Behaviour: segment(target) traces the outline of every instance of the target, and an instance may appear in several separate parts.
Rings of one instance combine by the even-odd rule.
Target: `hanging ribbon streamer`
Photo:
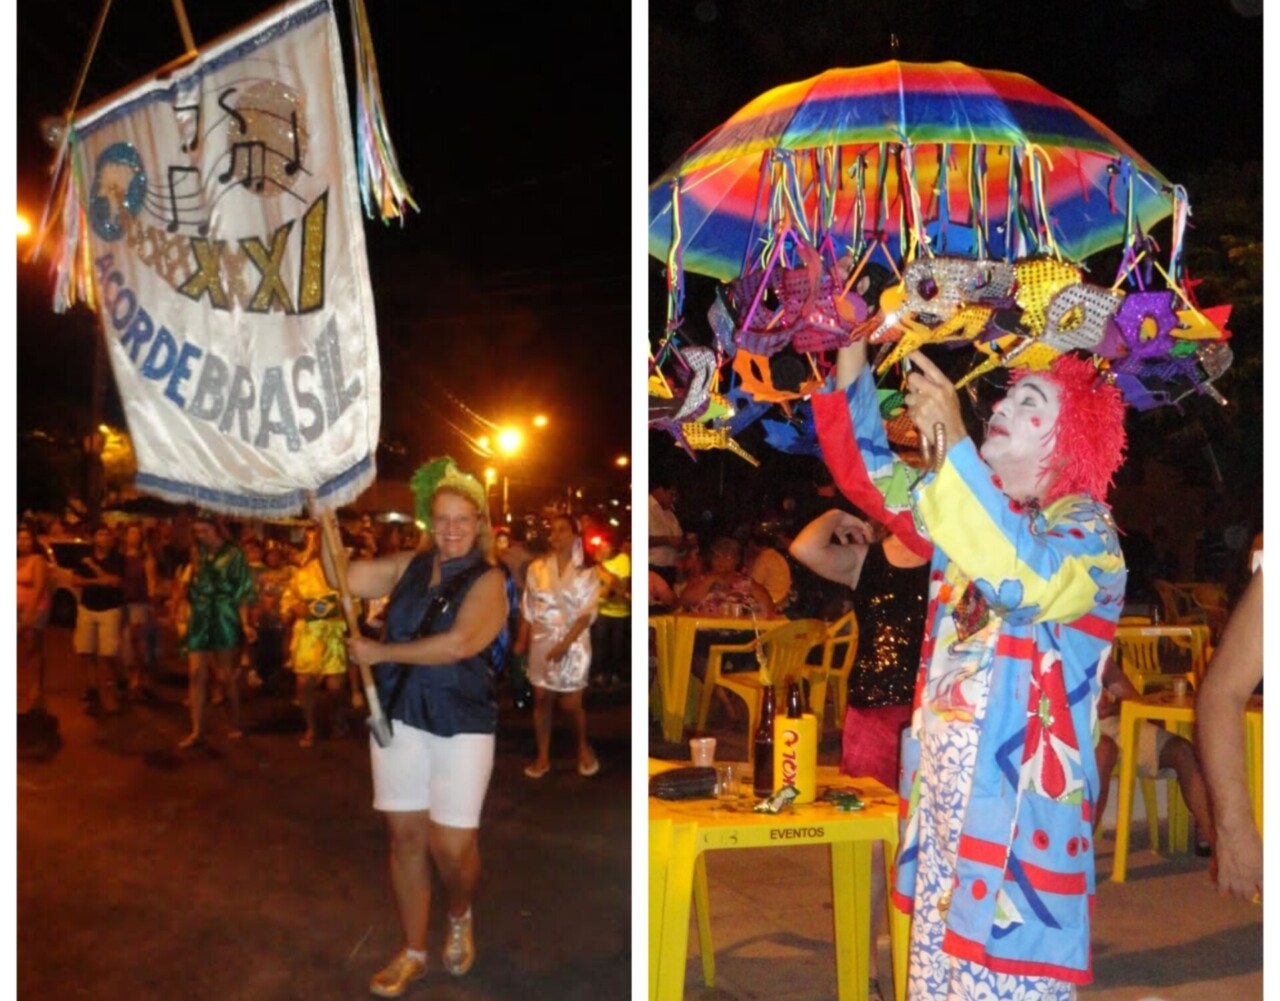
[[[974,234],[974,243],[976,255],[979,259],[985,259],[989,256],[988,249],[988,232],[987,203],[985,185],[985,146],[980,144],[970,145],[969,162],[969,196],[970,218]]]
[[[856,257],[862,257],[866,239],[865,229],[867,220],[865,183],[866,169],[866,153],[859,153],[855,164],[851,169],[851,176],[855,185],[853,204],[853,225],[851,229],[853,241],[850,251]]]
[[[1030,167],[1033,204],[1037,215],[1036,224],[1037,233],[1050,254],[1059,260],[1062,256],[1052,231],[1052,225],[1046,197],[1047,183],[1045,172],[1053,169],[1047,154],[1040,146],[1032,144],[1027,147],[1027,157]]]
[[[1131,161],[1127,157],[1122,159],[1120,167],[1121,180],[1125,186],[1126,203],[1125,208],[1125,232],[1126,240],[1132,245],[1136,244],[1134,201],[1133,166]]]
[[[951,148],[949,143],[944,143],[939,145],[937,176],[935,189],[938,208],[937,216],[939,225],[940,243],[940,252],[946,255],[948,248],[948,226],[950,210],[948,184],[948,173]]]
[[[668,252],[666,272],[668,302],[667,309],[667,321],[668,331],[679,325],[683,307],[682,242],[681,182],[678,177],[672,180],[672,239]]]
[[[85,290],[78,261],[81,245],[83,213],[80,209],[71,131],[68,126],[58,149],[52,171],[53,178],[50,191],[27,262],[33,262],[43,254],[52,238],[56,220],[61,242],[52,245],[48,254],[53,281],[53,310],[62,314],[78,301],[84,301],[86,292],[92,295],[92,284]]]
[[[888,164],[889,157],[887,144],[881,142],[878,146],[878,159],[876,193],[875,214],[871,230],[877,237],[881,235],[887,223],[888,211],[888,199],[887,186]]]
[[[1169,271],[1177,285],[1182,285],[1186,278],[1183,262],[1183,253],[1185,232],[1191,212],[1187,193],[1183,185],[1174,185],[1172,191],[1172,231],[1169,264]]]
[[[782,188],[785,196],[788,218],[792,226],[798,230],[800,238],[812,246],[815,242],[812,228],[804,211],[804,198],[800,183],[795,157],[791,151],[780,150],[777,155],[780,162],[783,180]]]
[[[366,216],[373,219],[375,201],[378,216],[384,223],[393,218],[400,218],[402,225],[406,206],[419,210],[400,171],[387,128],[371,34],[363,0],[350,0],[357,85],[357,162],[361,196]]]
[[[1014,253],[1012,259],[1021,259],[1039,251],[1039,239],[1028,210],[1023,202],[1029,182],[1027,161],[1030,157],[1028,149],[1010,147],[1009,202],[1006,213],[1007,234],[1014,240]]]
[[[925,228],[919,188],[917,183],[914,150],[910,144],[903,143],[900,172],[905,188],[903,199],[911,245],[910,256],[903,254],[904,263],[909,260],[914,260],[922,249],[929,257],[933,254]]]
[[[1005,240],[1005,254],[1006,260],[1013,260],[1021,257],[1020,248],[1015,245],[1015,219],[1019,194],[1017,150],[1011,146],[1008,151],[1009,163],[1007,175],[1006,200],[1006,211],[1004,224]]]
[[[819,164],[820,229],[819,234],[820,240],[830,234],[835,227],[836,215],[836,200],[838,192],[839,179],[841,175],[839,147],[828,146],[819,151]]]

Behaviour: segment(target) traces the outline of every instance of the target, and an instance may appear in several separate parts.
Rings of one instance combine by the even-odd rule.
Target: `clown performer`
[[[392,737],[385,747],[370,737],[374,809],[384,813],[388,832],[391,880],[403,934],[403,949],[371,980],[370,991],[380,997],[398,997],[426,974],[431,859],[446,893],[448,931],[442,951],[442,966],[454,976],[468,972],[474,960],[472,902],[481,869],[478,834],[481,812],[493,768],[498,711],[494,672],[508,650],[507,622],[515,595],[495,562],[485,487],[446,457],[421,466],[411,479],[417,516],[432,540],[426,548],[351,561],[346,568],[351,597],[374,600],[389,595],[381,640],[358,635],[348,637],[348,648],[358,663],[373,665],[379,701],[392,725]],[[330,555],[323,551],[330,582],[343,579],[327,564]]]
[[[899,792],[907,804],[895,875],[894,905],[912,916],[907,997],[953,1001],[997,997],[1075,998],[1075,985],[1090,982],[1090,918],[1094,892],[1093,811],[1099,785],[1093,743],[1100,678],[1123,602],[1127,574],[1105,495],[1125,449],[1122,396],[1085,359],[1063,354],[1044,372],[1015,372],[1007,396],[995,406],[980,447],[967,434],[955,388],[922,352],[911,353],[905,400],[911,421],[936,448],[931,467],[922,476],[890,452],[862,339],[837,352],[836,391],[814,395],[814,412],[823,456],[842,492],[931,563],[929,604],[911,722],[904,732]]]

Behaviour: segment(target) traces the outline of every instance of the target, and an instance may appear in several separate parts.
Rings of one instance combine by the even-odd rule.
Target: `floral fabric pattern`
[[[912,1001],[1071,1001],[1077,996],[1072,984],[1050,978],[1000,973],[944,952],[945,914],[956,879],[956,859],[964,811],[969,798],[981,724],[939,723],[928,729],[922,739],[921,776],[916,821],[918,825],[920,855],[911,938],[907,997]],[[998,909],[1005,923],[1015,923],[1020,919],[1007,898]]]

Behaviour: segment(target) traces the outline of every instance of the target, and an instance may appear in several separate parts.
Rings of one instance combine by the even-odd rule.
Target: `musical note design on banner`
[[[169,233],[175,233],[183,223],[194,225],[201,236],[206,235],[210,226],[208,216],[200,212],[203,202],[200,181],[200,172],[198,167],[169,165],[167,178],[170,214],[170,218],[166,228]],[[181,196],[182,207],[179,206],[178,184],[175,175],[179,178],[195,177],[195,193]],[[197,217],[194,222],[184,217],[191,214],[185,206],[194,199],[199,205],[194,213]]]
[[[245,153],[246,168],[243,177],[239,177],[236,182],[259,192],[263,191],[266,171],[266,144],[260,140],[245,140],[233,142],[230,149],[230,164],[224,172],[218,175],[218,180],[225,184],[237,177],[236,168],[239,161],[241,152]],[[254,172],[255,152],[257,154],[258,172]]]
[[[301,122],[302,100],[300,95],[285,84],[272,80],[258,80],[245,87],[226,88],[217,98],[218,106],[228,115],[226,134],[228,163],[216,177],[222,184],[236,184],[265,196],[290,194],[298,176],[307,173],[303,165],[306,153],[306,132]]]
[[[189,138],[184,138],[181,147],[183,153],[192,154],[198,150],[201,137],[200,133],[202,117],[202,104],[198,99],[194,104],[180,105],[175,104],[173,109],[178,122],[180,132],[189,134]],[[193,117],[195,121],[189,121]],[[195,116],[190,115],[193,111]]]

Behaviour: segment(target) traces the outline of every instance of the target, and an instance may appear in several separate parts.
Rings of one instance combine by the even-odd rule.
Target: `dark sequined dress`
[[[895,705],[908,705],[912,702],[924,635],[930,565],[927,561],[918,567],[900,568],[888,563],[881,545],[869,546],[855,593],[855,605],[859,631],[858,647],[854,666],[848,678],[848,705],[857,708],[876,708]]]

